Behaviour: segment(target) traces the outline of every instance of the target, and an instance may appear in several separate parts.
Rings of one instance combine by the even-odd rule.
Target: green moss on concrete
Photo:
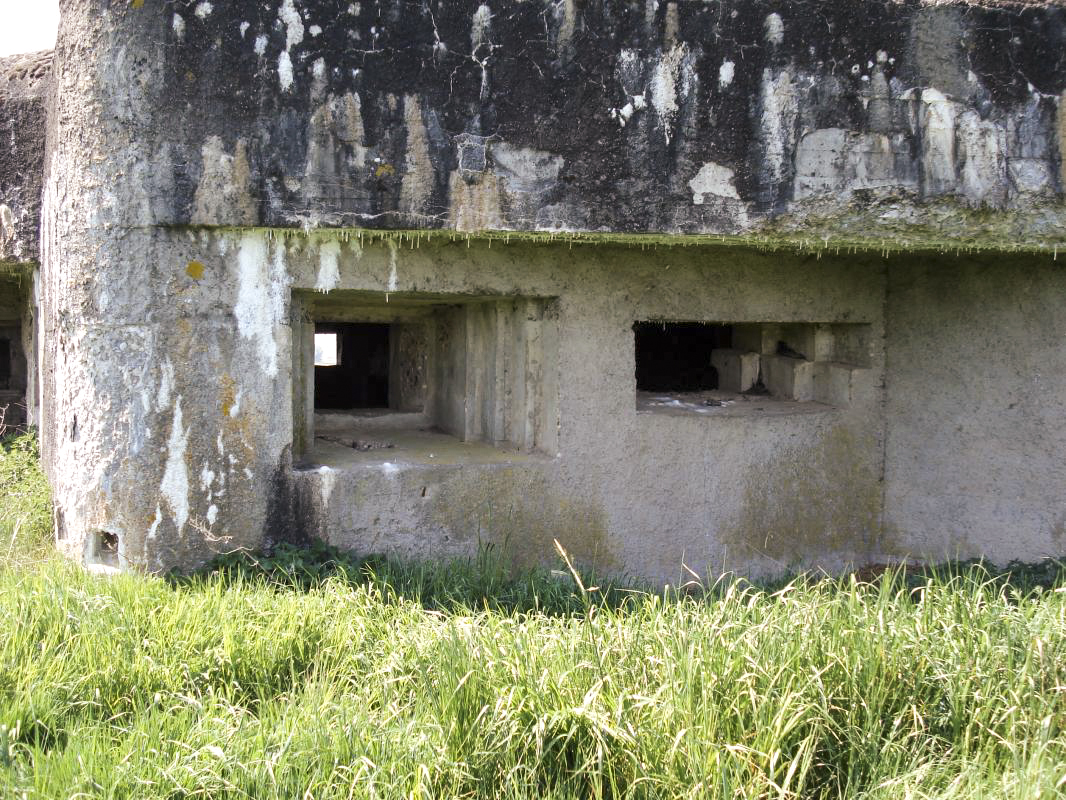
[[[752,248],[768,251],[786,250],[805,254],[867,252],[888,255],[905,252],[972,253],[994,252],[1058,254],[1059,249],[1066,251],[1066,204],[1047,204],[1006,213],[989,209],[969,207],[951,198],[917,205],[895,198],[864,204],[858,203],[841,209],[840,204],[811,203],[741,234],[694,234],[658,232],[494,231],[461,232],[449,229],[374,229],[351,227],[305,229],[301,228],[221,227],[215,231],[259,231],[271,236],[296,237],[336,236],[344,240],[358,239],[362,244],[389,241],[414,249],[425,243],[528,243],[576,246],[599,245],[623,245],[642,248],[723,246]]]
[[[741,477],[744,497],[739,516],[719,537],[730,561],[747,562],[766,558],[782,573],[801,569],[807,564],[828,559],[865,563],[868,557],[885,549],[880,523],[882,502],[879,476],[870,455],[875,449],[871,434],[862,434],[843,426],[835,426],[824,433],[811,445],[784,449],[776,458]]]

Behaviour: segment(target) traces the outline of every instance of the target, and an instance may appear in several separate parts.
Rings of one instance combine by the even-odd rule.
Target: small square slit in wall
[[[869,324],[658,321],[638,321],[633,325],[635,352],[635,377],[638,410],[725,415],[780,414],[844,407],[851,402],[854,373],[870,366],[870,328]]]
[[[94,536],[93,551],[94,560],[96,563],[111,567],[118,567],[119,543],[119,539],[118,535],[112,532],[104,531],[97,531]]]
[[[322,323],[315,327],[315,408],[321,410],[384,409],[389,407],[390,345],[390,328],[388,324],[364,323]]]
[[[314,366],[319,367],[332,367],[339,365],[339,348],[338,344],[339,336],[337,333],[331,332],[329,333],[315,333],[314,338]]]

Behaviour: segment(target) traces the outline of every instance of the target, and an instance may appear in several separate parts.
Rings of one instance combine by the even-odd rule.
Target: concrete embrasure
[[[41,191],[22,157],[0,163],[0,260],[28,264],[31,290],[19,300],[38,337],[43,458],[56,494],[59,546],[84,561],[113,557],[124,569],[191,569],[219,552],[316,534],[355,550],[418,556],[469,554],[489,542],[528,562],[551,558],[555,537],[583,560],[658,581],[734,568],[755,573],[949,552],[1030,558],[1062,552],[1061,385],[1056,346],[1065,279],[1054,259],[1065,240],[1066,12],[1056,3],[832,1],[767,5],[749,0],[702,3],[352,3],[333,0],[176,5],[66,0],[52,70],[0,87],[3,109],[48,119]],[[758,362],[774,413],[641,407],[634,383],[635,320],[714,322],[734,326],[738,392]],[[313,400],[315,322],[384,323],[394,335],[391,406],[408,420],[389,449],[320,440]],[[352,443],[377,439],[358,424],[331,433]],[[438,440],[455,463],[424,464]],[[32,199],[43,196],[38,241]]]

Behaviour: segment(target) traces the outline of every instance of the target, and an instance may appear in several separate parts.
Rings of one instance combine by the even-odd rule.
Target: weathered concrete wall
[[[8,338],[12,337],[13,361],[16,373],[8,387],[0,389],[0,405],[8,408],[5,420],[8,425],[38,424],[37,312],[35,288],[38,280],[39,234],[44,166],[46,110],[51,84],[52,52],[42,52],[0,58],[0,218],[0,326]]]
[[[765,573],[816,565],[828,568],[880,559],[891,547],[880,540],[883,273],[878,259],[804,259],[716,249],[565,248],[459,244],[399,252],[399,286],[474,294],[496,292],[558,297],[559,444],[555,457],[524,457],[443,443],[418,461],[382,453],[341,458],[297,474],[301,511],[314,532],[345,548],[425,558],[470,553],[487,542],[520,561],[552,560],[554,537],[583,561],[658,581],[688,580],[683,564],[706,576],[728,569]],[[869,369],[856,371],[851,405],[782,415],[719,416],[638,412],[635,403],[633,322],[644,319],[727,321],[851,321],[871,324]],[[339,289],[385,289],[389,252],[368,247],[356,260],[346,248]],[[311,285],[316,264],[313,250],[296,279]]]
[[[435,228],[727,234],[838,241],[1052,247],[1066,240],[1063,182],[1066,10],[1054,3],[931,3],[918,0],[725,0],[713,3],[636,0],[417,3],[280,0],[264,3],[66,1],[65,15],[102,14],[115,37],[96,40],[99,89],[114,94],[109,112],[128,119],[135,134],[118,159],[128,165],[114,189],[131,204],[127,218],[170,224]],[[974,209],[1011,210],[1011,215],[975,213]],[[84,39],[95,23],[76,28]]]
[[[57,503],[61,546],[92,562],[102,534],[119,538],[118,564],[153,569],[194,566],[219,551],[312,532],[348,546],[416,555],[471,551],[481,534],[526,560],[549,556],[556,536],[583,559],[658,580],[733,567],[758,572],[881,558],[913,548],[915,530],[896,509],[882,532],[885,263],[880,258],[831,255],[833,244],[1054,248],[1065,241],[1062,171],[1066,12],[1051,4],[1006,7],[875,0],[674,2],[374,3],[279,1],[264,3],[64,1],[50,113],[41,244],[44,363],[42,441]],[[357,463],[335,475],[292,466],[301,419],[297,375],[307,376],[307,324],[293,291],[453,292],[468,297],[557,298],[558,453],[509,455],[489,446],[473,463],[425,464],[394,470]],[[870,324],[869,368],[856,372],[850,405],[766,416],[638,414],[634,396],[633,321],[647,319]],[[369,243],[330,226],[718,235],[754,242],[799,238],[825,247],[822,259],[721,248],[506,246],[460,241]]]
[[[56,399],[94,390],[94,404],[71,402],[57,481],[68,549],[87,553],[94,531],[115,532],[128,563],[153,569],[196,565],[218,550],[257,545],[270,536],[319,535],[356,550],[423,556],[475,552],[480,538],[527,562],[551,558],[556,537],[583,560],[657,580],[679,579],[683,562],[701,573],[728,567],[761,572],[875,559],[885,548],[880,540],[882,269],[877,259],[787,257],[726,249],[638,248],[424,243],[419,248],[318,234],[271,238],[266,232],[190,233],[159,231],[126,240],[152,268],[140,279],[146,290],[173,302],[147,310],[143,322],[88,331],[66,342],[85,353],[73,392],[58,392]],[[510,295],[557,298],[558,446],[552,454],[462,457],[458,439],[433,464],[398,461],[390,467],[290,471],[293,438],[291,386],[302,368],[292,349],[291,292],[321,287],[324,278],[332,291],[444,292],[446,301]],[[636,412],[632,323],[659,319],[860,322],[872,325],[870,368],[856,371],[851,405],[776,416],[706,417]]]
[[[0,58],[0,140],[3,144],[0,148],[0,262],[36,262],[38,254],[38,236],[44,163],[46,106],[50,84],[52,52],[44,52]]]
[[[1066,554],[1066,325],[1066,268],[1049,258],[948,259],[926,256],[891,264],[886,317],[887,400],[886,527],[900,550],[925,559],[986,556],[1000,563],[1015,559],[1030,560]]]

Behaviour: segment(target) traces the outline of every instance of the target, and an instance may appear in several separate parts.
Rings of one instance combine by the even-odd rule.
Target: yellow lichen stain
[[[196,260],[191,260],[186,267],[186,274],[192,279],[198,281],[202,279],[204,275],[205,267],[203,263]]]
[[[381,178],[387,176],[393,176],[396,170],[391,164],[383,163],[377,167],[374,174],[376,178]]]
[[[255,415],[238,413],[240,409],[238,402],[238,389],[236,381],[228,374],[223,374],[219,380],[219,402],[221,414],[221,429],[229,448],[239,448],[240,453],[234,453],[239,463],[244,464],[255,463],[255,449],[252,444],[256,440],[257,432],[254,425],[256,419]]]
[[[780,573],[843,562],[862,562],[895,550],[881,525],[881,490],[876,464],[877,448],[875,438],[839,425],[826,432],[809,447],[790,448],[777,454],[772,461],[752,469],[743,478],[743,500],[733,523],[719,534],[727,569],[746,568],[754,562],[771,562]]]
[[[132,0],[132,9],[138,9],[142,8],[144,4],[144,0]]]
[[[223,417],[228,418],[236,402],[236,385],[233,379],[229,375],[224,375],[220,381],[220,400],[221,410]]]
[[[441,486],[427,520],[429,528],[442,527],[450,532],[452,539],[491,546],[516,568],[540,565],[558,565],[559,561],[554,542],[558,541],[578,565],[606,572],[618,571],[622,565],[611,549],[606,514],[603,508],[577,496],[568,496],[552,486],[541,470],[526,466],[472,471],[461,470]]]

